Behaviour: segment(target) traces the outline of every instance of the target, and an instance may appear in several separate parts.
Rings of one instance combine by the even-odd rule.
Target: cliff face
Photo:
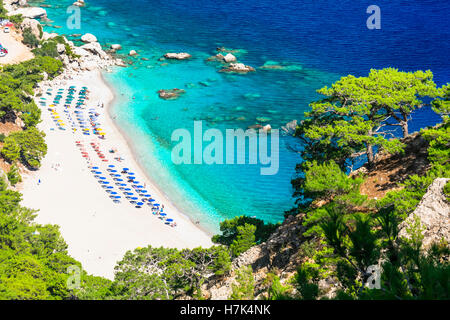
[[[251,266],[254,272],[255,286],[255,296],[261,295],[266,288],[263,282],[269,272],[273,272],[280,277],[281,282],[283,282],[291,277],[295,272],[301,258],[298,254],[300,246],[305,239],[303,236],[305,229],[302,225],[304,214],[298,214],[300,215],[288,217],[283,223],[270,237],[268,241],[255,246],[246,251],[233,261],[231,275],[224,279],[216,279],[207,283],[202,289],[208,298],[216,300],[223,299],[228,299],[231,293],[231,285],[235,280],[235,271],[243,266]]]
[[[450,205],[446,200],[443,189],[449,179],[445,178],[437,178],[429,187],[426,193],[413,213],[409,215],[407,219],[400,225],[399,237],[409,237],[406,230],[409,225],[414,222],[415,217],[419,218],[423,229],[422,233],[424,237],[423,242],[423,247],[428,248],[433,243],[441,241],[442,238],[448,243],[450,243]]]

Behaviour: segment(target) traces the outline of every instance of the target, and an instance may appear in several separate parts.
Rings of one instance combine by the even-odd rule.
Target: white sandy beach
[[[65,131],[57,130],[55,124],[47,107],[42,108],[42,122],[37,126],[45,132],[48,151],[40,169],[24,177],[24,182],[21,187],[23,195],[23,206],[39,209],[36,221],[43,224],[49,223],[59,225],[62,235],[67,243],[69,254],[81,262],[87,272],[112,279],[114,275],[114,266],[123,256],[126,251],[149,245],[180,248],[207,247],[211,245],[210,236],[201,230],[171,204],[169,199],[146,177],[136,162],[128,145],[107,114],[107,106],[114,98],[110,88],[104,83],[99,70],[83,72],[60,87],[67,89],[71,84],[79,88],[86,86],[90,91],[87,107],[96,107],[99,101],[104,103],[104,108],[99,108],[100,112],[99,120],[106,135],[106,140],[101,140],[96,135],[84,136],[78,131],[74,133],[69,129]],[[164,204],[164,211],[178,223],[176,227],[169,226],[152,213],[150,207],[136,208],[127,201],[117,204],[113,202],[94,177],[75,142],[81,140],[92,155],[93,164],[98,165],[104,173],[108,165],[113,164],[120,168],[127,167],[135,172],[140,182],[145,183],[146,188],[158,203]],[[101,162],[90,147],[89,142],[97,142],[110,162]],[[107,152],[112,148],[116,148],[125,161],[119,162],[113,158],[118,155]],[[55,164],[59,164],[59,170],[54,170]],[[52,87],[55,92],[59,87]],[[43,87],[44,92],[49,87]]]

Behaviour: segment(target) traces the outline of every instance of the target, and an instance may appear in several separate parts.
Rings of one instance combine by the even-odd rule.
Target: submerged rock
[[[255,125],[248,126],[247,129],[261,129],[264,127],[260,124],[253,124]]]
[[[192,57],[190,54],[183,52],[181,53],[167,53],[163,56],[167,59],[183,60],[188,59]]]
[[[179,98],[180,95],[185,93],[185,90],[176,88],[172,89],[162,89],[157,92],[159,95],[159,97],[165,100],[173,100]]]
[[[258,117],[255,119],[259,122],[269,122],[271,119],[267,117]]]

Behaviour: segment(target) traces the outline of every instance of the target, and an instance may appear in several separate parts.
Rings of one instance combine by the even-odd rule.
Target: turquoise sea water
[[[283,135],[280,140],[280,170],[275,176],[262,176],[258,165],[173,165],[170,153],[175,143],[170,140],[173,130],[183,128],[193,131],[193,120],[203,120],[203,129],[212,128],[224,129],[246,128],[257,123],[260,116],[266,118],[273,128],[278,128],[294,119],[300,120],[310,101],[317,98],[316,89],[330,84],[345,74],[366,75],[370,69],[392,66],[403,70],[432,69],[438,85],[450,80],[450,65],[448,58],[450,38],[447,14],[450,5],[434,1],[421,2],[379,1],[378,5],[382,8],[382,30],[371,31],[366,28],[367,15],[365,10],[370,3],[346,1],[270,1],[266,0],[217,2],[201,0],[189,2],[177,0],[160,1],[148,0],[121,1],[115,0],[87,0],[87,6],[81,9],[81,30],[68,30],[66,26],[67,8],[73,1],[59,0],[33,1],[32,3],[51,5],[45,8],[52,22],[44,30],[67,35],[93,33],[105,47],[117,42],[124,47],[119,53],[125,54],[132,49],[137,50],[139,54],[128,68],[119,68],[104,77],[115,87],[117,98],[111,113],[129,138],[140,162],[151,177],[177,205],[211,232],[217,232],[220,220],[243,214],[258,217],[271,222],[282,220],[284,211],[293,207],[292,191],[290,183],[299,157],[295,150],[299,148],[297,140]],[[256,68],[265,64],[275,63],[283,65],[287,69],[267,71],[259,69],[255,73],[244,75],[231,75],[218,72],[220,65],[204,62],[220,46],[240,50],[236,55],[240,61]],[[423,109],[415,115],[411,130],[437,123],[441,119],[428,109]],[[194,56],[188,61],[167,62],[158,60],[165,52],[188,52]],[[186,90],[185,94],[177,100],[165,101],[158,97],[157,90],[179,88]]]

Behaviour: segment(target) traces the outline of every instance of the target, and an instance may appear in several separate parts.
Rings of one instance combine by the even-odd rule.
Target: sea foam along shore
[[[37,96],[46,93],[49,88],[54,92],[61,88],[75,87],[79,89],[85,86],[90,90],[87,108],[94,107],[99,114],[98,119],[106,135],[104,141],[95,135],[85,136],[80,131],[58,130],[47,105],[42,108],[42,122],[37,126],[45,132],[48,152],[42,163],[42,167],[37,171],[24,175],[24,182],[21,188],[23,195],[23,205],[40,210],[36,218],[37,223],[59,224],[63,238],[67,241],[69,253],[80,261],[87,272],[113,279],[115,263],[121,259],[126,251],[149,245],[179,248],[208,247],[212,245],[210,236],[184,216],[144,173],[136,161],[126,141],[109,117],[106,106],[114,99],[113,92],[103,80],[100,68],[107,68],[117,65],[123,65],[122,61],[114,59],[103,51],[97,42],[80,47],[76,47],[69,42],[73,50],[81,58],[71,58],[63,53],[64,73],[54,79],[41,82],[36,91]],[[93,164],[100,166],[100,170],[106,173],[107,165],[113,164],[120,168],[127,167],[135,172],[140,182],[145,184],[147,190],[158,203],[164,204],[164,211],[177,222],[177,227],[171,227],[152,214],[149,207],[136,208],[128,202],[114,203],[95,178],[75,142],[80,140],[88,149],[91,142],[98,143],[111,162],[105,163],[94,157]],[[125,160],[119,162],[113,159],[119,155]],[[117,149],[117,153],[109,154],[109,149]],[[55,35],[44,33],[44,39]],[[36,97],[38,103],[40,98]]]

